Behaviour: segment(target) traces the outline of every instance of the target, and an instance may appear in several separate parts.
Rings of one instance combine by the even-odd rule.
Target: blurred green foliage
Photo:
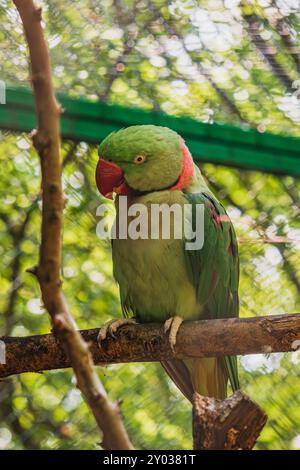
[[[189,115],[206,122],[220,121],[271,131],[299,135],[300,110],[293,85],[299,74],[296,50],[299,46],[299,13],[293,1],[277,2],[267,0],[242,3],[237,0],[178,1],[80,0],[75,4],[54,0],[42,2],[56,89],[71,95],[164,111],[176,115]],[[240,241],[241,273],[241,316],[265,315],[300,311],[300,262],[299,180],[203,164],[201,169],[234,221]],[[36,263],[38,255],[40,212],[40,173],[38,160],[27,136],[2,132],[0,141],[1,179],[0,236],[1,240],[0,329],[3,334],[19,336],[49,332],[49,320],[41,305],[38,284],[25,270]],[[63,142],[64,186],[68,201],[65,213],[63,263],[64,287],[73,315],[81,328],[97,327],[112,317],[121,316],[117,287],[113,279],[109,244],[96,237],[96,208],[101,201],[94,184],[94,170],[97,159],[96,149],[85,143]],[[72,371],[53,371],[40,374],[26,374],[0,382],[0,448],[23,449],[96,449],[100,440],[92,417],[75,386]],[[112,401],[122,399],[122,411],[128,431],[136,447],[147,449],[176,449],[191,448],[191,408],[157,364],[131,364],[97,368]],[[300,448],[300,405],[299,392],[300,353],[245,357],[240,360],[241,385],[267,412],[269,420],[257,444],[257,449],[285,449]],[[0,78],[11,84],[28,84],[28,67],[21,25],[11,1],[0,0],[0,37],[2,44],[0,55]]]

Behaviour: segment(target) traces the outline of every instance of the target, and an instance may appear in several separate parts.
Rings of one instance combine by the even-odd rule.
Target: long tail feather
[[[213,397],[219,399],[225,399],[227,395],[227,381],[225,368],[223,359],[215,358],[205,358],[189,359],[185,359],[184,361],[189,370],[192,383],[195,391],[204,396]]]
[[[179,389],[188,400],[192,402],[192,398],[194,391],[190,376],[189,370],[188,369],[182,360],[173,359],[175,360],[165,361],[161,362],[162,366]]]
[[[226,356],[224,360],[227,374],[233,391],[237,391],[240,387],[238,375],[237,370],[237,357],[235,356]]]
[[[224,360],[219,358],[200,358],[194,359],[190,359],[166,361],[162,362],[162,365],[173,381],[185,396],[191,401],[194,391],[195,391],[204,396],[208,396],[220,399],[226,398],[227,394],[227,377]]]

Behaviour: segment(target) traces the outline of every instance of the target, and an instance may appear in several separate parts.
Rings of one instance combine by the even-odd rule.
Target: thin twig
[[[38,122],[38,130],[32,134],[34,145],[40,155],[42,175],[42,231],[39,263],[36,273],[40,285],[43,302],[51,317],[54,332],[63,346],[73,368],[77,379],[77,383],[92,411],[103,434],[102,446],[107,449],[131,449],[132,447],[123,424],[118,408],[110,403],[101,382],[94,368],[91,354],[88,345],[78,332],[64,296],[62,289],[60,276],[61,268],[61,232],[64,201],[61,178],[60,134],[59,127],[60,107],[56,100],[52,83],[50,58],[41,23],[41,8],[37,8],[32,0],[14,0],[22,20],[30,54],[31,72]]]

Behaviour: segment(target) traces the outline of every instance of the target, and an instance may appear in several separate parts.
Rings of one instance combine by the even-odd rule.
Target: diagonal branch
[[[50,315],[54,332],[64,349],[77,378],[77,383],[92,411],[100,429],[103,433],[103,440],[102,447],[110,449],[128,449],[132,448],[117,407],[112,405],[107,398],[106,393],[94,368],[91,354],[88,345],[78,332],[62,291],[60,275],[61,269],[61,234],[64,199],[61,178],[60,134],[59,125],[60,108],[56,100],[52,83],[50,58],[41,23],[41,8],[37,8],[32,0],[14,0],[15,5],[21,17],[30,53],[31,71],[38,122],[38,130],[33,133],[33,143],[39,154],[41,162],[42,178],[42,231],[39,264],[35,271],[40,285],[43,303]]]
[[[283,315],[238,319],[232,318],[191,322],[184,322],[179,329],[176,346],[176,357],[194,357],[224,355],[240,355],[277,352],[294,351],[300,347],[300,314],[283,314]],[[101,365],[115,363],[142,362],[157,361],[171,359],[173,355],[166,335],[161,324],[139,324],[122,326],[118,331],[116,339],[107,339],[100,351],[97,341],[98,329],[94,329],[81,331],[82,337],[90,343],[94,362]],[[6,350],[6,364],[0,365],[0,378],[19,373],[65,368],[70,366],[70,361],[54,334],[47,334],[21,338],[9,337],[0,338],[4,342]]]

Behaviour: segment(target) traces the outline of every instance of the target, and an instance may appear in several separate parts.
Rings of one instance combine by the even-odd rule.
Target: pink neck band
[[[189,183],[191,179],[194,175],[195,174],[194,163],[191,154],[188,149],[183,140],[181,141],[182,155],[182,170],[178,180],[175,185],[170,188],[170,190],[176,190],[185,188]]]

